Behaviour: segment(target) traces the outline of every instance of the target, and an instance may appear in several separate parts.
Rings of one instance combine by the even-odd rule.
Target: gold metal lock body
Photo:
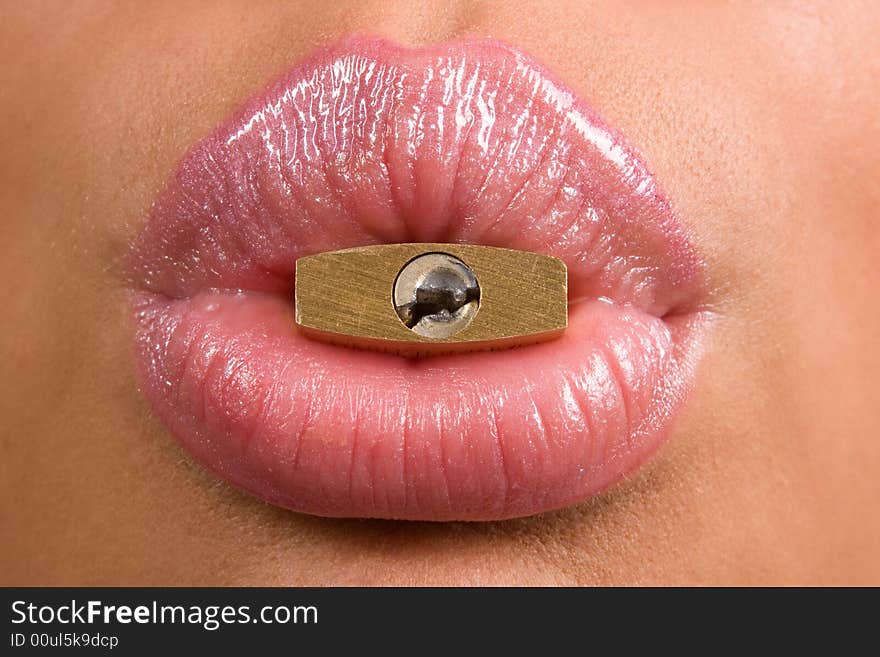
[[[478,245],[431,243],[412,243],[368,246],[306,256],[296,261],[295,290],[295,317],[298,328],[309,337],[348,346],[389,351],[405,355],[421,355],[502,348],[539,342],[559,336],[567,326],[567,269],[561,260],[544,254]]]

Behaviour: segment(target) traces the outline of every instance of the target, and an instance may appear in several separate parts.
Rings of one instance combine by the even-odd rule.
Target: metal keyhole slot
[[[422,336],[430,338],[447,338],[465,329],[471,322],[479,309],[480,299],[480,287],[474,272],[460,259],[445,253],[426,253],[411,260],[400,270],[394,283],[393,304],[400,319],[409,329]]]

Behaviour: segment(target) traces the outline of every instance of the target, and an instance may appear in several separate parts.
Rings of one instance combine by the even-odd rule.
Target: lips
[[[275,504],[316,515],[438,520],[497,519],[527,515],[576,503],[606,488],[645,461],[665,438],[691,381],[706,324],[701,309],[702,266],[683,229],[640,158],[587,105],[524,54],[504,44],[481,41],[410,50],[381,40],[354,39],[341,42],[301,63],[191,150],[156,201],[130,255],[135,341],[143,391],[155,412],[189,452],[229,482]],[[546,253],[564,260],[569,270],[569,327],[555,342],[507,350],[413,359],[319,343],[298,333],[293,316],[295,260],[301,256],[362,245],[401,242],[463,242]]]

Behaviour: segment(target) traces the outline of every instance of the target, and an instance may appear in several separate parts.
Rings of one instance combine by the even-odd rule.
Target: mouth
[[[352,39],[322,50],[289,72],[190,150],[158,198],[132,248],[129,263],[137,357],[143,390],[156,414],[191,454],[225,480],[272,503],[314,515],[430,520],[487,520],[529,515],[577,503],[607,488],[646,461],[666,437],[693,378],[707,323],[702,311],[703,266],[684,229],[646,167],[621,136],[541,66],[513,47],[484,40],[411,50],[382,40]],[[568,266],[569,328],[556,341],[494,352],[459,353],[415,359],[313,341],[295,327],[293,304],[296,259],[307,255],[365,245],[409,242],[469,243],[544,253],[561,259]]]

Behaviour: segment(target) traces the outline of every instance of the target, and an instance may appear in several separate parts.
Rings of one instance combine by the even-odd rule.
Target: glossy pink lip
[[[228,481],[274,503],[311,514],[416,519],[497,519],[531,514],[577,502],[605,488],[645,460],[661,442],[685,392],[699,351],[701,266],[682,229],[643,163],[584,103],[519,50],[494,42],[469,42],[410,50],[382,40],[346,40],[300,64],[192,150],[157,201],[131,253],[137,349],[144,391],[157,413],[190,452]],[[320,344],[297,334],[292,317],[294,262],[301,255],[371,243],[456,240],[551,253],[569,266],[571,304],[569,329],[559,341],[519,349],[414,360]]]

